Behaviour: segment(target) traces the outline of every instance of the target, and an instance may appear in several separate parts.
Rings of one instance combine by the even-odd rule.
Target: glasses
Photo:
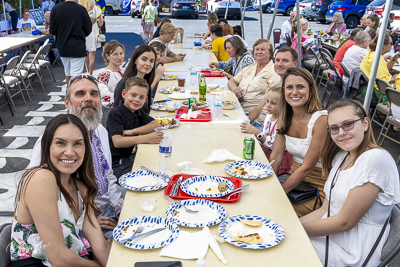
[[[352,130],[354,127],[354,123],[358,121],[363,120],[363,118],[361,118],[359,119],[347,122],[339,126],[328,127],[327,130],[330,135],[335,135],[339,133],[339,128],[342,128],[345,132]]]
[[[71,78],[68,84],[68,87],[70,87],[73,82],[78,81],[85,78],[86,79],[87,79],[91,81],[97,85],[98,85],[97,80],[97,78],[91,75],[85,74],[79,74],[81,75],[76,75]]]

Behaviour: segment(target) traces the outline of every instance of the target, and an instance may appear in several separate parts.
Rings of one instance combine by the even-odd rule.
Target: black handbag
[[[299,204],[307,201],[314,198],[316,199],[314,205],[313,210],[315,210],[317,205],[319,201],[322,206],[322,200],[320,196],[319,189],[316,187],[304,182],[302,182],[298,185],[294,188],[294,189],[287,193],[287,195],[290,201],[295,204]],[[289,173],[283,173],[278,175],[278,179],[282,185],[289,177]]]

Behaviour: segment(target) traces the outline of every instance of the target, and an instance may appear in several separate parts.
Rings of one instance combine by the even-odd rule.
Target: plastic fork
[[[249,187],[245,187],[243,188],[239,191],[234,192],[228,195],[227,197],[223,198],[223,199],[227,200],[231,199],[229,198],[234,195],[245,191],[249,189]]]
[[[132,241],[134,239],[135,235],[140,233],[143,232],[144,228],[144,226],[141,222],[138,227],[134,233],[129,238],[123,239],[120,241],[121,244]]]
[[[197,213],[200,211],[196,211],[188,208],[180,202],[169,197],[170,196],[165,196],[168,200],[172,201],[183,207],[187,213]]]

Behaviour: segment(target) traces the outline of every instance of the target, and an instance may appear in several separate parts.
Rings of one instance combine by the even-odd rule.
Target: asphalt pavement
[[[44,92],[37,77],[32,82],[35,94],[31,96],[32,100],[25,104],[19,94],[13,99],[17,108],[12,117],[7,106],[0,109],[0,116],[5,124],[0,126],[0,224],[10,222],[14,208],[14,199],[18,179],[28,165],[30,160],[34,144],[43,131],[48,121],[58,114],[66,112],[64,104],[65,89],[66,89],[62,64],[60,59],[53,68],[56,79],[55,83],[50,76],[45,76],[45,81],[47,85]],[[107,41],[115,39],[124,44],[126,49],[125,60],[129,59],[136,46],[142,44],[139,34],[142,30],[139,19],[128,16],[115,16],[106,16]],[[244,30],[245,38],[250,46],[261,36],[261,29],[259,21],[259,13],[255,11],[247,11],[244,21]],[[175,26],[184,28],[185,33],[204,32],[207,28],[207,19],[205,14],[200,14],[199,19],[178,18],[170,19]],[[390,141],[386,141],[384,147],[393,155],[397,155],[400,150],[400,146]],[[105,67],[101,54],[102,50],[98,49],[96,54],[95,75],[100,69]],[[272,16],[271,14],[263,14],[263,20],[264,38],[266,38]],[[329,25],[311,21],[310,24],[313,31],[326,29]],[[288,17],[278,14],[273,28],[279,28]],[[232,26],[239,25],[241,21],[237,19],[229,19],[228,21]],[[162,13],[160,17],[169,17],[169,14]],[[394,138],[399,138],[399,133],[393,133]],[[4,101],[4,95],[0,100],[0,106]]]

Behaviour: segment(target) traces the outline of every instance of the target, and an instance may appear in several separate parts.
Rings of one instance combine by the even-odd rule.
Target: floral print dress
[[[17,214],[13,220],[11,236],[11,245],[10,247],[11,261],[16,261],[31,258],[40,259],[45,266],[52,266],[48,259],[44,248],[50,244],[43,244],[42,238],[41,239],[34,223],[30,224],[22,224],[17,221]],[[79,212],[80,216],[76,222],[68,204],[60,190],[59,191],[58,208],[60,221],[66,247],[74,252],[78,255],[87,258],[90,245],[83,235],[82,230],[84,219],[84,203],[81,195],[77,187],[78,192]],[[18,211],[18,205],[16,210]]]

